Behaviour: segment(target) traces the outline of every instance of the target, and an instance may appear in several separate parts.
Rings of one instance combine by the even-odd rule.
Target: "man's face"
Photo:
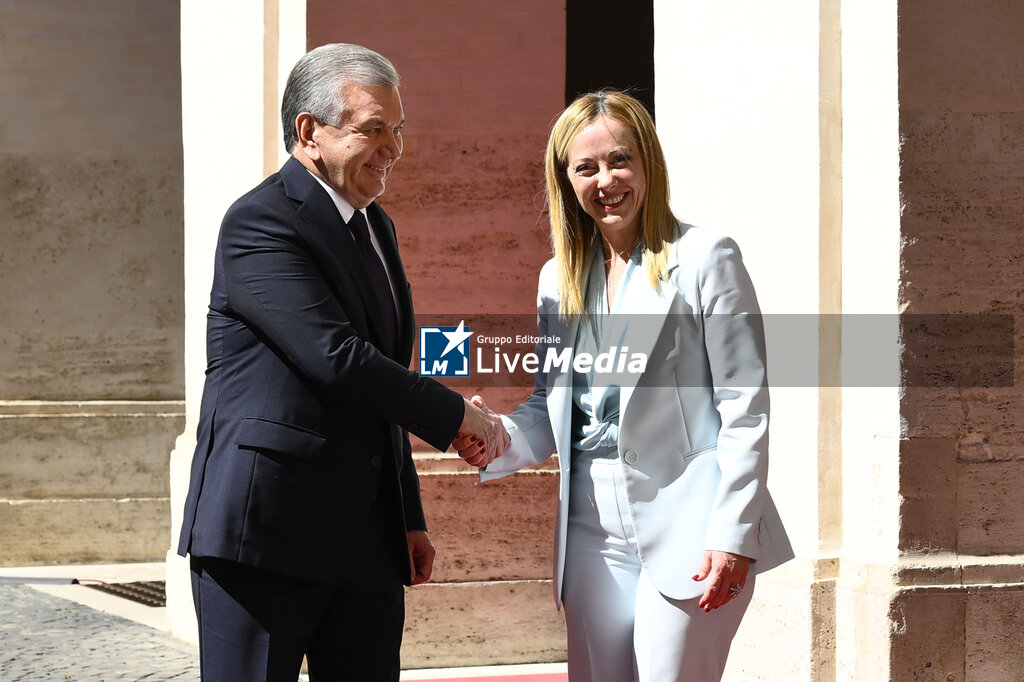
[[[314,161],[324,180],[355,208],[363,208],[384,193],[386,179],[391,169],[400,157],[403,149],[402,132],[404,113],[397,88],[368,86],[350,82],[342,90],[347,107],[337,127],[315,120],[313,136],[319,155]]]

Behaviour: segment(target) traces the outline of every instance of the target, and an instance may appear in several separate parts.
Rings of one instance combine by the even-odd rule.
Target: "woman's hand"
[[[464,436],[459,433],[453,442],[452,446],[466,463],[472,466],[483,467],[489,463],[487,459],[483,441],[479,440],[477,436],[473,435],[468,435]]]
[[[470,399],[465,399],[466,415],[463,424],[452,445],[462,459],[472,466],[485,467],[495,459],[501,456],[510,443],[510,438],[499,416],[489,409],[479,395],[475,395]]]
[[[741,592],[745,585],[749,568],[750,558],[726,552],[707,550],[704,554],[703,560],[697,573],[692,578],[696,581],[707,580],[707,587],[698,604],[707,613],[727,603]]]

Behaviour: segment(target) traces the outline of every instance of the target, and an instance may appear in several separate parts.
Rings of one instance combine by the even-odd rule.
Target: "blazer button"
[[[631,450],[627,450],[623,456],[625,463],[632,465],[636,463],[638,459],[637,453]]]
[[[373,456],[371,459],[371,465],[374,467],[380,467],[382,462],[382,460],[380,456]]]

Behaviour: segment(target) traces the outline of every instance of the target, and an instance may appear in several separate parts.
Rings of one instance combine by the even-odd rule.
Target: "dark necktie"
[[[376,304],[381,312],[382,333],[385,352],[394,352],[397,348],[398,325],[392,289],[384,266],[371,241],[367,222],[362,212],[357,210],[347,225],[352,234],[377,296]]]

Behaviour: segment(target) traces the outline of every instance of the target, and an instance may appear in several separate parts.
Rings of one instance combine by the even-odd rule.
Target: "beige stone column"
[[[1021,281],[1024,156],[1020,142],[1024,112],[1023,10],[1017,4],[870,0],[757,6],[656,2],[658,119],[669,156],[678,213],[738,237],[767,313],[820,313],[819,333],[804,354],[816,359],[818,387],[773,389],[772,470],[770,484],[794,540],[798,560],[760,580],[750,612],[734,645],[727,680],[1006,680],[1019,678],[1024,661],[1020,640],[1024,563],[1020,389],[1014,385],[1020,324],[996,346],[989,344],[1005,320],[1018,321],[1022,307]],[[921,313],[975,319],[953,343],[937,348],[908,333]],[[768,324],[770,378],[794,358],[795,328]],[[907,376],[919,378],[911,388],[898,388]]]
[[[973,369],[955,381],[940,381],[908,389],[899,402],[906,429],[899,453],[900,555],[896,580],[899,590],[889,609],[893,626],[891,679],[1018,680],[1024,675],[1024,438],[1024,396],[1020,384],[1024,267],[1024,67],[1024,7],[1021,3],[902,0],[899,4],[899,108],[902,265],[901,300],[910,315],[950,315],[968,325],[939,358],[957,369]],[[917,371],[934,354],[922,340],[907,336],[907,368]]]
[[[285,157],[279,124],[280,96],[288,71],[305,49],[305,2],[298,0],[266,0],[260,4],[244,0],[182,0],[181,7],[182,79],[182,114],[185,190],[185,302],[186,425],[170,457],[171,483],[171,546],[167,553],[167,598],[170,624],[176,635],[195,641],[196,633],[187,562],[176,554],[177,540],[195,440],[206,362],[205,331],[216,239],[223,213],[234,200],[276,170]]]
[[[734,644],[727,680],[886,680],[889,667],[889,606],[894,595],[898,527],[899,398],[898,311],[900,234],[897,110],[896,15],[891,3],[866,2],[850,9],[833,0],[766,7],[664,2],[656,4],[656,65],[659,125],[669,158],[675,209],[682,218],[737,237],[758,290],[766,320],[773,412],[770,486],[797,550],[797,559],[759,579],[753,603]],[[866,341],[863,326],[846,324],[846,316],[859,313],[882,314]],[[869,368],[878,387],[844,388],[845,383],[857,383]]]
[[[68,0],[41,3],[0,2],[0,304],[0,565],[155,561],[162,557],[169,525],[166,454],[183,423],[181,329],[181,167],[177,49],[177,11],[174,3],[141,4],[123,0],[87,4]]]
[[[835,581],[841,520],[841,401],[836,388],[816,388],[821,383],[836,384],[839,330],[833,325],[819,326],[818,314],[841,312],[842,268],[836,257],[841,231],[838,136],[840,131],[836,8],[809,3],[774,5],[655,2],[655,59],[658,127],[668,158],[674,210],[681,219],[734,237],[741,247],[766,316],[770,379],[780,379],[772,391],[770,486],[799,558],[758,578],[754,599],[731,651],[727,680],[779,680],[824,679],[818,671],[831,665]]]
[[[843,450],[842,534],[836,587],[834,676],[819,679],[887,680],[892,636],[888,610],[896,591],[893,576],[898,560],[900,411],[898,386],[900,363],[898,339],[900,227],[897,40],[896,3],[873,0],[861,3],[842,3],[842,107],[843,161],[842,168],[843,226],[842,253],[843,270],[842,311],[844,315],[842,416]],[[882,384],[871,387],[857,386],[866,362],[880,375]],[[882,315],[871,334],[865,334],[858,315]]]

